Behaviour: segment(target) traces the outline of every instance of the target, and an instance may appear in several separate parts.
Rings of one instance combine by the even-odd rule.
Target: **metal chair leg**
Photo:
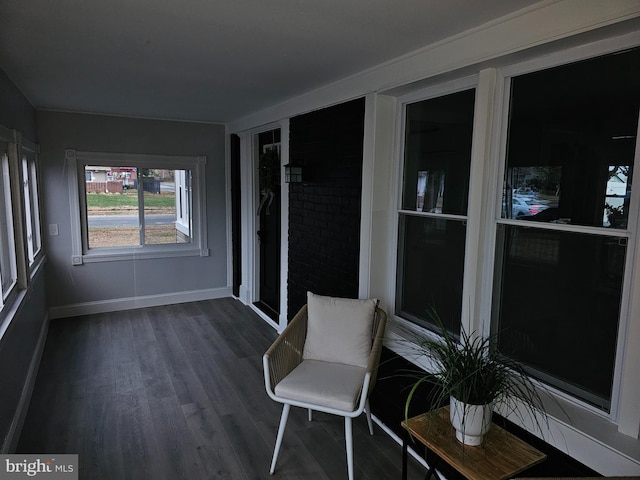
[[[365,412],[367,420],[370,435],[374,434],[373,428],[373,424],[372,419],[370,406],[368,398],[367,399],[365,405]]]
[[[353,451],[352,421],[352,417],[345,417],[345,429],[346,451],[347,458],[348,478],[350,480],[354,480]]]
[[[287,404],[284,404],[281,417],[279,426],[272,460],[270,470],[271,475],[275,472],[275,467],[278,455],[282,442],[287,421],[291,405]]]

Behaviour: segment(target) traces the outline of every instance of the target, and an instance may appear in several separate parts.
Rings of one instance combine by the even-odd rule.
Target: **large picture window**
[[[511,77],[510,87],[507,148],[502,193],[502,211],[497,224],[496,260],[493,311],[493,329],[499,334],[499,350],[521,362],[538,378],[607,412],[611,410],[623,296],[625,268],[628,264],[629,246],[635,239],[635,232],[629,230],[629,213],[639,207],[631,202],[636,137],[640,102],[640,49]]]
[[[80,264],[89,261],[117,258],[131,254],[160,256],[171,255],[207,255],[204,197],[204,157],[185,157],[79,152],[68,150],[67,155],[76,161],[73,183],[77,186],[78,206],[78,238],[74,247],[74,264]]]
[[[462,291],[466,236],[466,225],[475,94],[475,90],[471,89],[407,104],[405,109],[404,128],[404,158],[401,208],[399,212],[399,245],[396,314],[427,328],[435,329],[434,311],[454,336],[459,334],[462,303]]]
[[[191,243],[191,219],[187,217],[181,224],[182,228],[178,228],[178,219],[184,220],[183,207],[191,205],[191,199],[184,193],[186,184],[191,184],[191,170],[176,170],[115,165],[85,165],[85,199],[87,215],[88,249],[115,247],[186,243]]]

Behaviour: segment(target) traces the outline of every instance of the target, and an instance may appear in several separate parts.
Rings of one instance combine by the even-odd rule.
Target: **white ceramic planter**
[[[456,438],[465,445],[476,446],[481,445],[483,441],[483,436],[489,431],[492,421],[492,409],[491,405],[472,405],[463,403],[457,400],[453,397],[450,397],[450,418],[452,425],[456,431]]]

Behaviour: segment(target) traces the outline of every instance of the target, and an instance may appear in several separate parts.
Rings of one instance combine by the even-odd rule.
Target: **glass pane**
[[[11,289],[17,279],[16,253],[14,239],[14,232],[10,183],[9,161],[7,153],[8,146],[5,142],[0,144],[2,176],[2,182],[0,185],[0,272],[3,298]],[[0,298],[0,305],[3,303]]]
[[[626,250],[625,242],[619,238],[509,225],[500,225],[498,231],[495,298],[493,303],[500,350],[531,368],[534,376],[593,404],[604,410],[609,411],[621,299],[621,293]]]
[[[40,250],[42,245],[40,221],[39,198],[36,162],[34,157],[30,161],[30,183],[31,197],[32,225],[33,223],[32,229],[34,237],[34,245],[36,255]]]
[[[406,210],[466,215],[467,211],[475,90],[469,90],[406,105],[404,177],[402,208]]]
[[[144,198],[144,241],[145,245],[158,244],[167,244],[186,243],[190,242],[190,231],[188,219],[186,223],[187,229],[177,229],[177,220],[178,216],[176,198],[176,171],[172,170],[152,169],[142,169],[144,180],[143,184]],[[182,202],[181,207],[186,207],[184,197],[178,199]],[[184,170],[180,177],[185,178]]]
[[[192,178],[190,170],[175,170],[175,191],[176,213],[177,217],[176,224],[177,235],[184,239],[185,242],[190,242],[192,235]]]
[[[463,221],[401,214],[400,219],[399,242],[400,248],[399,257],[397,289],[397,314],[428,328],[433,329],[434,323],[431,313],[434,309],[449,331],[455,335],[459,335],[461,314],[463,273],[465,250],[466,227]]]
[[[22,167],[23,189],[25,212],[25,225],[27,245],[28,261],[29,265],[33,264],[35,251],[34,246],[34,238],[32,214],[31,207],[32,207],[29,177],[28,161],[26,157],[22,157]]]
[[[622,53],[601,57],[515,77],[512,81],[507,163],[504,182],[502,217],[533,221],[626,229],[628,214],[640,98],[640,48]]]
[[[138,176],[136,167],[118,166],[85,166],[85,181],[88,228],[88,248],[128,246],[140,246],[140,226],[138,202]]]

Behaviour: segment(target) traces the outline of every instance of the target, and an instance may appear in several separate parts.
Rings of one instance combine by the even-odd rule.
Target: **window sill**
[[[93,263],[117,261],[128,261],[144,259],[153,259],[183,257],[205,257],[209,256],[209,250],[197,248],[165,248],[156,249],[150,248],[146,249],[132,248],[122,248],[105,250],[98,250],[82,255],[73,255],[71,261],[72,265],[79,266],[88,263]]]
[[[557,401],[545,402],[545,409],[548,415],[548,430],[542,434],[531,424],[526,425],[515,415],[505,415],[506,418],[527,430],[551,445],[591,468],[606,476],[636,476],[640,474],[640,440],[626,435],[619,432],[617,424],[605,417],[564,399],[557,399]]]
[[[30,280],[32,281],[46,262],[47,258],[45,254],[40,251],[36,256],[33,263],[29,267],[29,272]]]

